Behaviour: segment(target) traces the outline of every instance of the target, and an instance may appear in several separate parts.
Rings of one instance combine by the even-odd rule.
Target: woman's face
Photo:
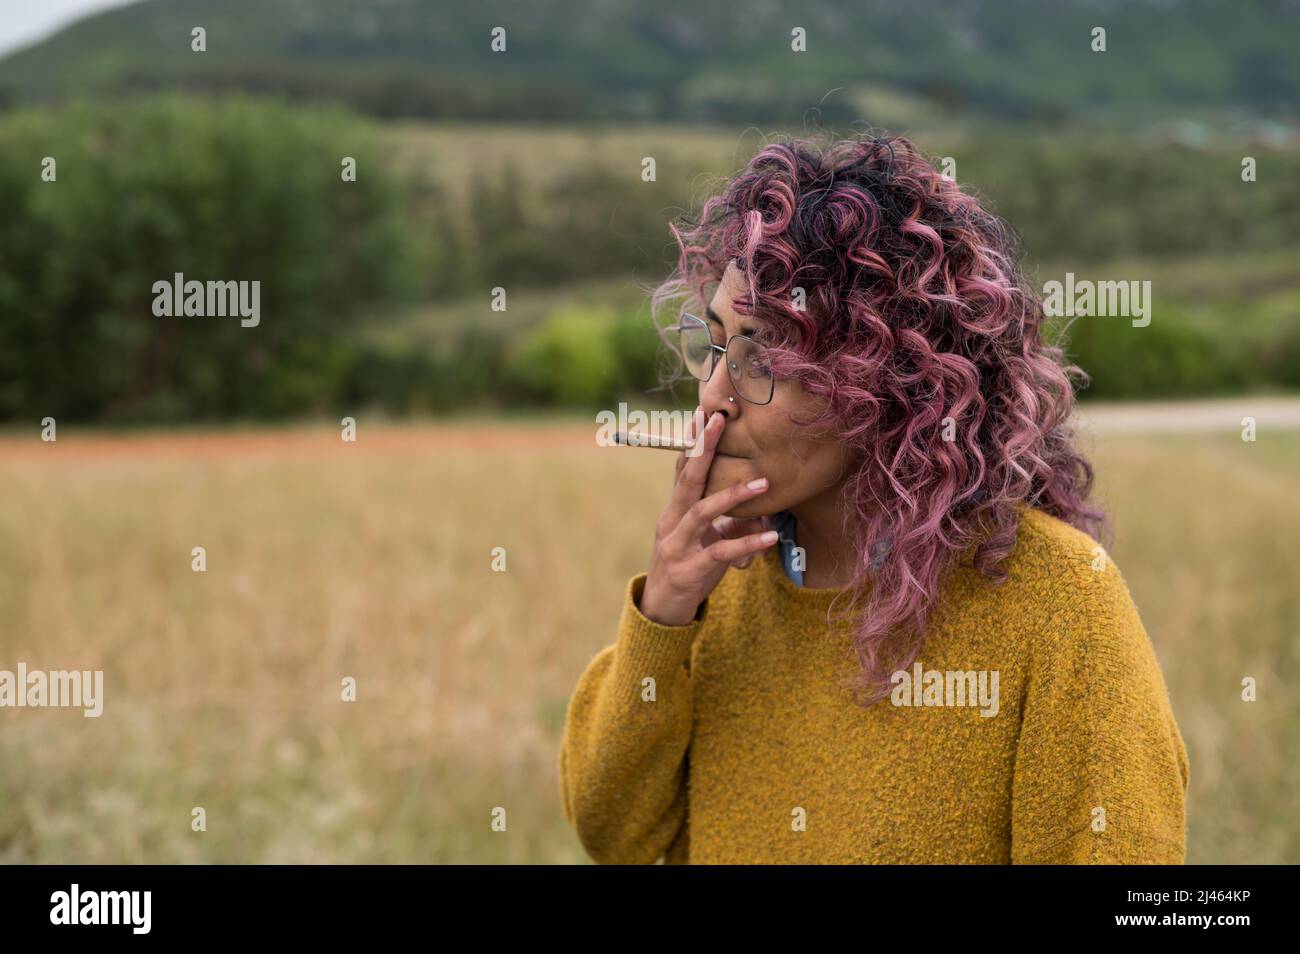
[[[705,495],[760,477],[768,477],[768,491],[728,512],[734,518],[769,515],[797,506],[840,484],[850,472],[851,456],[844,443],[814,436],[791,421],[791,416],[806,417],[821,410],[826,400],[809,394],[795,380],[777,378],[771,403],[758,405],[745,401],[735,389],[721,353],[708,382],[699,382],[699,395],[705,418],[718,411],[726,417],[708,477]],[[705,316],[714,343],[724,347],[732,334],[754,335],[762,329],[757,319],[736,315],[730,300],[746,295],[747,284],[743,271],[730,262]]]

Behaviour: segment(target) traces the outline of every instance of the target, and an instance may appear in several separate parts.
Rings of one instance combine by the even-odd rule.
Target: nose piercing
[[[729,396],[728,400],[730,401],[728,402],[734,403],[734,397]]]

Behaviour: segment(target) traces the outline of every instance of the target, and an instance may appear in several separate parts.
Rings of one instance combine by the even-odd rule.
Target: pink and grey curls
[[[777,378],[795,377],[807,392],[825,398],[822,414],[801,423],[852,447],[859,465],[844,483],[846,521],[859,559],[850,588],[854,605],[854,645],[862,668],[857,687],[868,706],[889,694],[889,673],[910,667],[923,649],[927,623],[950,568],[966,562],[995,583],[1006,579],[1005,562],[1015,543],[1021,506],[1036,507],[1100,539],[1109,532],[1103,511],[1088,502],[1094,471],[1076,447],[1069,423],[1076,381],[1087,377],[1042,337],[1043,306],[1016,261],[1016,239],[1007,226],[940,172],[904,136],[886,138],[783,141],[766,145],[692,218],[670,227],[680,247],[677,269],[652,295],[653,309],[678,298],[707,304],[729,261],[735,261],[748,278],[748,296],[732,303],[737,312],[763,321]]]

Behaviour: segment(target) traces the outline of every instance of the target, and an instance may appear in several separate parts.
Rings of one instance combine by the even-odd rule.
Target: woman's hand
[[[731,565],[747,565],[756,553],[776,543],[778,533],[766,529],[766,518],[737,519],[725,516],[726,512],[767,491],[766,477],[738,484],[704,498],[703,494],[716,447],[725,426],[726,415],[715,412],[700,434],[701,452],[692,458],[684,452],[678,460],[674,489],[668,505],[657,522],[654,544],[639,609],[648,619],[670,627],[690,624],[700,606]],[[703,410],[697,409],[692,430],[696,430]]]

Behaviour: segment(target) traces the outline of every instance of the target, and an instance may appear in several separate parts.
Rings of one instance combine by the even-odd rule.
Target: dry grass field
[[[96,720],[71,709],[0,709],[0,862],[578,862],[585,857],[560,814],[554,758],[569,692],[589,657],[612,639],[626,579],[644,567],[654,522],[671,479],[672,456],[595,447],[590,423],[363,428],[355,445],[326,428],[120,437],[60,430],[57,445],[16,434],[0,441],[0,668],[103,669],[105,714]],[[1191,759],[1189,862],[1300,862],[1300,704],[1300,443],[1295,432],[1266,432],[1253,444],[1232,433],[1097,436],[1089,439],[1119,534],[1111,552],[1129,582],[1163,667]],[[1239,701],[1244,676],[1258,679],[1259,702]],[[207,572],[191,571],[191,549],[206,547]],[[341,679],[357,680],[357,702],[340,701]],[[191,832],[191,810],[206,809],[207,831]],[[507,570],[493,572],[491,550],[506,547]],[[505,833],[489,827],[496,807],[508,813]]]

